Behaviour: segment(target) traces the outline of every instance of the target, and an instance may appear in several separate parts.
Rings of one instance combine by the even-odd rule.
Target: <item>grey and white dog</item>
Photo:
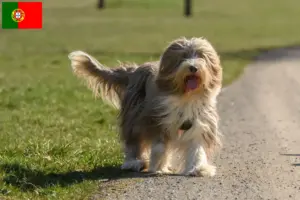
[[[115,68],[108,68],[101,64],[93,57],[82,51],[75,51],[69,54],[73,71],[79,77],[87,81],[88,85],[96,95],[120,110],[119,118],[120,122],[120,137],[124,148],[125,158],[122,169],[138,171],[142,170],[161,174],[175,173],[196,176],[215,176],[216,167],[208,163],[208,158],[221,144],[220,140],[221,136],[218,125],[219,121],[217,110],[217,98],[222,86],[222,69],[219,57],[216,51],[209,41],[203,38],[192,38],[188,39],[183,37],[172,41],[164,51],[159,61],[145,63],[140,65],[134,64],[122,64]]]

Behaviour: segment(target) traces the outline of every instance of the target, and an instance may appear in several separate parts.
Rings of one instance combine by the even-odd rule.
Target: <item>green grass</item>
[[[0,199],[85,199],[96,191],[102,179],[125,175],[118,168],[123,160],[117,136],[116,117],[117,112],[99,100],[95,100],[90,92],[71,72],[67,54],[71,51],[80,49],[92,54],[105,64],[113,66],[117,64],[117,60],[141,62],[158,59],[159,55],[168,42],[180,36],[204,36],[211,41],[221,55],[224,68],[224,83],[228,84],[242,72],[243,66],[262,50],[277,47],[300,44],[298,23],[300,2],[296,0],[246,0],[242,1],[234,0],[221,1],[217,0],[194,1],[193,17],[189,19],[182,17],[182,0],[108,0],[108,8],[102,11],[96,9],[94,0],[50,0],[44,2],[44,28],[40,30],[0,30]]]

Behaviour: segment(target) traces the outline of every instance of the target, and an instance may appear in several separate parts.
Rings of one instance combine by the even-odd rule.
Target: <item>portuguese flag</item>
[[[41,29],[42,27],[42,2],[2,2],[2,28],[5,29]]]

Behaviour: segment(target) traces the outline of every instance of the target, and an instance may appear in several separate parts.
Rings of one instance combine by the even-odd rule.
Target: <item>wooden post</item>
[[[185,1],[184,6],[184,13],[186,17],[192,16],[191,15],[191,10],[192,4],[192,0],[183,0]]]
[[[99,0],[98,3],[98,8],[103,9],[105,4],[104,5],[104,0]]]

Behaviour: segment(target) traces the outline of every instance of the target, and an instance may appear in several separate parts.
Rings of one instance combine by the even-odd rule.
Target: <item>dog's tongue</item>
[[[186,91],[190,91],[195,90],[198,86],[198,81],[197,77],[191,76],[193,77],[189,77],[186,82]]]

